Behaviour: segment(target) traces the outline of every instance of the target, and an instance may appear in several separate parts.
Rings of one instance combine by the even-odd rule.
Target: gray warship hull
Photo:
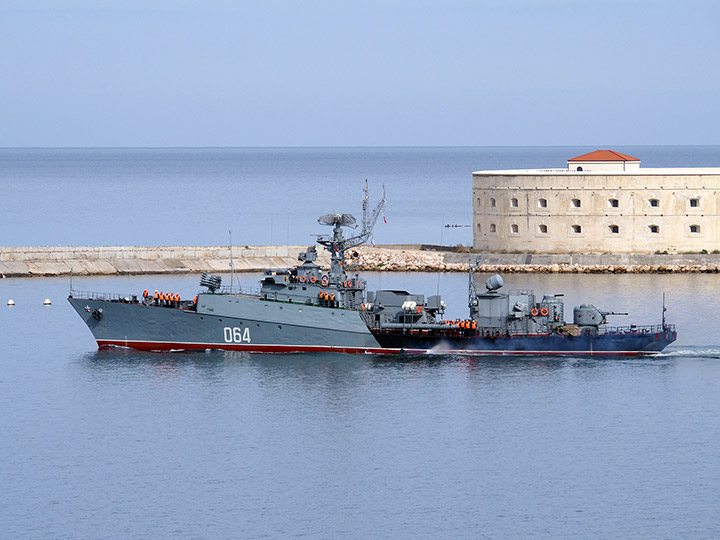
[[[616,356],[654,355],[661,351],[677,339],[676,331],[658,326],[652,328],[613,330],[602,334],[573,336],[560,334],[503,336],[493,337],[476,336],[450,337],[439,335],[434,336],[420,333],[379,333],[375,336],[383,347],[399,348],[408,353],[424,354],[430,351],[440,353],[447,351],[454,353],[498,355],[565,355],[570,354]]]
[[[256,352],[320,352],[369,353],[384,352],[357,311],[262,300],[258,297],[239,295],[209,295],[200,295],[199,302],[203,311],[156,306],[107,297],[69,297],[69,302],[90,329],[99,348],[115,346],[154,351],[217,349]]]
[[[267,353],[320,352],[388,354],[547,355],[565,355],[570,354],[616,356],[652,355],[661,351],[678,337],[673,327],[628,327],[594,335],[523,335],[488,337],[473,335],[449,335],[444,331],[437,332],[408,329],[401,331],[370,331],[364,312],[273,301],[247,295],[201,294],[198,303],[201,310],[157,306],[127,299],[119,296],[86,294],[81,297],[69,297],[69,302],[90,329],[99,348],[120,347],[151,351],[173,351],[215,349]]]

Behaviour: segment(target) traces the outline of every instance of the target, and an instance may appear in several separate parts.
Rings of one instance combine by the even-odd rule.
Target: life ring
[[[362,303],[361,306],[361,310],[363,310],[363,312],[366,308],[366,307],[365,303]]]
[[[327,287],[329,283],[328,275],[327,277],[326,275],[322,277],[322,281],[321,282],[323,287]]]
[[[301,276],[300,275],[299,280],[301,283],[305,283],[306,282],[306,278],[305,276]]]
[[[315,276],[311,276],[309,279],[310,283],[314,284],[317,280]]]
[[[422,306],[418,305],[416,308],[417,313],[420,314],[421,314],[423,310]]]
[[[543,316],[547,316],[549,314],[549,310],[545,307],[544,307],[540,309],[540,314]]]
[[[537,316],[539,313],[538,309],[536,308],[532,308],[530,312],[532,316]]]

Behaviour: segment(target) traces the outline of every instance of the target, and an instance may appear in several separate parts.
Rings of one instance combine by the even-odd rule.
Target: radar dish
[[[489,292],[495,291],[503,286],[504,282],[502,278],[499,274],[495,274],[486,280],[485,286]]]
[[[319,223],[331,226],[337,226],[335,225],[346,226],[352,226],[356,225],[356,218],[350,214],[328,214],[321,216],[318,220]]]

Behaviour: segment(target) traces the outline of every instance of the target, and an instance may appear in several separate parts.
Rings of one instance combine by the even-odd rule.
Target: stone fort
[[[474,248],[479,251],[545,253],[653,253],[712,252],[720,248],[720,168],[641,168],[639,159],[610,150],[599,150],[569,159],[565,169],[503,170],[473,172],[473,214]]]

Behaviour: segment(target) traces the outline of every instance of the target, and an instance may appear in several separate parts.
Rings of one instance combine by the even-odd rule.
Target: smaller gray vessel
[[[572,324],[565,322],[562,295],[546,295],[539,299],[531,290],[500,292],[503,282],[499,275],[488,278],[485,292],[475,290],[475,265],[469,265],[468,319],[451,321],[444,318],[445,305],[439,295],[427,297],[402,290],[367,291],[366,281],[356,272],[348,272],[348,264],[356,255],[354,248],[368,241],[374,226],[385,205],[385,193],[373,211],[368,211],[369,194],[366,182],[363,203],[362,228],[358,234],[346,238],[342,229],[358,227],[356,220],[351,214],[327,214],[318,219],[319,223],[332,227],[332,234],[319,236],[316,242],[330,253],[331,265],[327,273],[317,264],[317,247],[310,246],[298,256],[300,264],[292,268],[264,270],[257,294],[237,292],[222,287],[221,277],[203,274],[200,283],[205,289],[192,300],[180,300],[179,295],[144,291],[142,295],[118,295],[72,291],[68,300],[89,328],[99,348],[115,346],[156,351],[217,349],[256,352],[428,353],[437,352],[472,354],[550,355],[558,354],[623,355],[655,354],[677,338],[674,326],[662,321],[661,325],[610,327],[605,318],[611,314],[586,303],[574,308]]]
[[[460,352],[472,354],[549,355],[571,354],[621,356],[657,354],[677,339],[676,326],[666,323],[664,301],[662,321],[660,325],[647,325],[609,326],[607,316],[628,314],[602,311],[591,304],[582,304],[573,309],[572,323],[565,322],[562,294],[544,295],[539,299],[532,290],[511,290],[506,293],[499,291],[505,285],[500,275],[492,276],[485,281],[485,292],[476,291],[474,274],[480,262],[479,256],[469,267],[469,317],[464,320],[445,320],[441,318],[445,307],[439,297],[430,297],[426,303],[422,296],[411,295],[404,291],[380,291],[368,294],[365,319],[379,343],[384,347],[402,350],[407,353],[440,352]]]

